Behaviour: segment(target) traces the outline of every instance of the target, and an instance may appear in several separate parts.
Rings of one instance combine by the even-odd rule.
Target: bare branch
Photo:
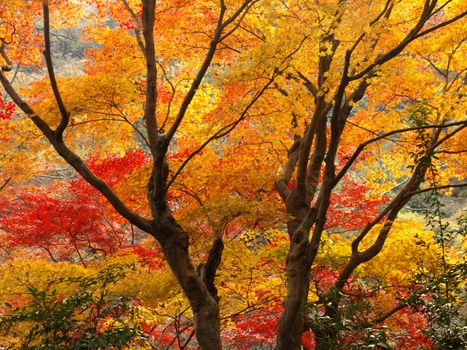
[[[127,1],[128,0],[121,0],[125,7],[132,17],[136,23],[135,31],[135,35],[138,45],[143,53],[144,54],[146,54],[146,49],[141,37],[141,31],[143,27],[143,26],[139,17],[138,16],[131,7]]]
[[[115,101],[112,101],[112,106],[119,112],[119,116],[121,116],[124,122],[125,122],[131,126],[142,139],[150,149],[150,145],[148,140],[145,136],[128,118]]]
[[[48,72],[49,78],[54,95],[56,101],[61,115],[61,120],[56,130],[55,131],[55,135],[59,141],[62,141],[63,133],[69,122],[70,115],[66,108],[59,91],[55,75],[52,59],[51,52],[50,29],[50,22],[48,0],[43,0],[43,12],[44,34],[44,38],[45,46],[44,55]]]
[[[306,203],[311,203],[315,195],[317,188],[319,180],[321,169],[325,156],[326,152],[327,140],[326,118],[324,116],[319,122],[317,127],[316,134],[314,149],[310,160],[306,178],[306,191],[307,195],[306,199]]]
[[[430,129],[443,128],[460,125],[464,127],[467,126],[467,121],[460,121],[458,122],[449,123],[438,125],[429,125],[416,127],[412,127],[395,130],[383,134],[377,137],[371,139],[359,145],[353,154],[346,163],[340,171],[336,176],[334,180],[334,187],[342,179],[349,169],[353,164],[361,153],[365,147],[372,143],[376,142],[383,139],[387,139],[391,135],[413,131],[425,129]]]
[[[160,68],[162,72],[165,79],[170,86],[171,88],[171,95],[167,105],[167,108],[166,115],[159,128],[160,131],[163,132],[165,126],[170,116],[171,106],[174,98],[175,98],[177,84],[175,86],[169,78],[165,68],[163,67],[162,63],[156,60],[156,63]]]
[[[144,114],[150,147],[154,159],[156,156],[156,146],[158,139],[156,113],[157,87],[156,88],[157,75],[157,71],[155,53],[154,33],[155,11],[155,0],[143,0],[143,35],[145,42],[146,74],[146,98]]]
[[[463,121],[462,124],[461,122],[458,124],[461,124],[460,126],[451,132],[447,134],[442,138],[435,143],[432,147],[432,149],[436,149],[438,147],[450,138],[454,136],[456,134],[461,131],[466,127],[467,127],[467,121]],[[453,122],[452,124],[454,124]]]
[[[236,128],[236,126],[248,116],[248,112],[251,108],[273,82],[275,79],[277,74],[275,71],[274,73],[267,83],[264,86],[252,99],[245,108],[241,114],[239,118],[225,126],[220,129],[199,146],[196,150],[189,155],[180,166],[168,182],[166,188],[166,192],[171,185],[193,157],[198,154],[208,145],[213,141],[217,139],[221,138],[227,135]]]
[[[300,147],[301,139],[300,137],[296,136],[295,141],[291,148],[288,151],[288,160],[283,173],[282,177],[275,182],[275,186],[279,193],[279,194],[284,201],[286,200],[290,192],[288,185],[292,177],[298,158],[299,151]]]
[[[231,17],[227,19],[223,24],[222,22],[222,29],[224,29],[229,25],[235,21],[239,16],[241,16],[244,11],[244,10],[248,9],[254,4],[258,2],[260,0],[245,0],[242,4],[237,10],[237,11],[233,13]],[[224,1],[221,0],[221,7],[225,7]]]
[[[2,71],[7,72],[11,71],[13,68],[13,62],[11,61],[6,53],[5,48],[5,42],[2,38],[2,42],[0,46],[0,53],[1,55],[4,59],[6,63],[6,65],[2,65],[0,68]]]
[[[206,285],[207,288],[213,298],[218,302],[219,302],[218,292],[215,283],[215,279],[217,271],[220,265],[224,248],[224,244],[222,238],[222,233],[220,229],[215,229],[213,242],[211,247],[208,253],[208,256],[205,264],[201,264],[198,269],[201,277]]]
[[[379,22],[379,21],[382,17],[386,15],[386,18],[390,12],[392,8],[392,0],[387,0],[384,7],[380,13],[370,22],[370,27],[372,27]],[[366,35],[366,31],[365,31],[361,33],[361,34],[357,39],[349,50],[350,53],[354,53],[353,52],[364,38]]]
[[[418,38],[426,35],[441,28],[446,26],[461,19],[467,15],[467,11],[464,11],[458,15],[449,20],[448,20],[430,28],[419,33],[414,37],[417,38]]]
[[[410,194],[414,195],[426,192],[434,191],[435,190],[446,189],[457,188],[466,187],[467,185],[467,183],[462,183],[458,184],[451,184],[436,186],[424,188],[416,191],[414,191]]]
[[[2,71],[0,71],[0,80],[5,90],[15,103],[25,113],[29,116],[29,117],[48,139],[51,140],[55,137],[53,137],[54,132],[44,120],[38,115],[35,112],[19,95],[13,87],[10,82]]]
[[[200,67],[197,74],[192,83],[182,103],[176,118],[167,134],[166,144],[168,145],[174,136],[185,115],[187,110],[193,99],[200,85],[203,80],[216,52],[218,44],[229,35],[230,35],[237,29],[241,22],[241,19],[239,22],[233,29],[223,36],[222,37],[223,30],[240,16],[244,17],[253,4],[259,0],[245,0],[237,10],[231,17],[224,21],[224,17],[226,10],[225,4],[223,0],[220,0],[220,11],[216,28],[208,50],[203,62]]]
[[[13,27],[13,32],[11,33],[10,40],[8,40],[4,39],[6,38],[0,37],[1,46],[0,44],[0,54],[4,59],[6,63],[6,65],[1,66],[0,69],[5,72],[7,72],[11,71],[13,67],[13,63],[9,58],[6,52],[5,47],[13,41],[13,38],[16,33],[16,26],[10,23],[6,23],[9,25]]]
[[[334,287],[339,291],[343,288],[346,282],[355,269],[357,267],[363,263],[372,259],[381,251],[385,243],[387,237],[400,211],[416,193],[424,192],[430,189],[417,190],[424,180],[427,171],[431,162],[421,161],[416,166],[409,180],[403,188],[382,212],[372,221],[367,224],[356,238],[352,241],[352,253],[351,257],[337,279]],[[359,246],[362,241],[374,226],[384,219],[386,217],[386,221],[379,232],[375,242],[368,248],[362,252],[359,251]],[[438,145],[451,137],[467,125],[464,121],[463,125],[439,140],[438,140],[443,126],[438,126],[435,130],[427,152],[433,151]],[[327,313],[336,312],[340,297],[339,294],[332,302],[330,307],[328,307]]]
[[[258,0],[246,0],[236,13],[223,24],[223,28],[225,28],[231,21],[233,22],[238,16],[239,18],[237,22],[231,30],[230,30],[221,37],[220,41],[226,40],[225,39],[236,31],[240,26],[244,18],[250,10]]]
[[[9,183],[11,181],[12,177],[8,177],[10,178],[7,178],[5,182],[0,186],[0,191],[2,191],[5,187],[6,189],[6,187]]]
[[[409,306],[407,304],[401,303],[394,307],[390,310],[384,313],[378,317],[374,319],[369,321],[361,326],[366,328],[369,327],[379,324],[383,322],[387,319],[392,316],[399,311]]]
[[[194,80],[193,80],[189,90],[183,100],[176,118],[170,129],[167,134],[166,143],[168,145],[175,134],[185,115],[187,110],[193,99],[213,59],[219,42],[221,37],[222,31],[224,27],[223,20],[226,9],[222,1],[216,29],[208,51],[203,61]]]
[[[296,71],[300,78],[303,80],[304,84],[303,84],[311,94],[312,96],[316,98],[318,94],[318,88],[314,85],[312,81],[310,80],[304,75],[299,71]]]
[[[451,19],[441,23],[426,30],[422,31],[422,29],[427,22],[433,15],[434,6],[436,5],[437,1],[430,2],[430,0],[426,0],[423,11],[417,23],[397,46],[385,53],[378,56],[375,61],[362,71],[349,77],[350,82],[351,81],[359,79],[370,73],[373,69],[395,57],[403,51],[407,46],[409,44],[416,39],[441,28],[462,18],[467,14],[467,10]]]
[[[447,77],[447,72],[448,71],[444,72],[439,68],[438,68],[432,60],[427,56],[422,55],[422,54],[418,52],[416,53],[426,61],[428,62],[430,66],[436,70],[440,75],[446,79]]]

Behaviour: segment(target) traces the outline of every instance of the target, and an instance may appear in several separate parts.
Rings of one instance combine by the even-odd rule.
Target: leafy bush
[[[60,278],[50,283],[47,288],[40,290],[31,285],[28,289],[27,302],[23,305],[14,307],[9,303],[5,303],[8,309],[6,313],[2,316],[0,324],[2,332],[7,333],[14,327],[24,325],[29,326],[29,331],[20,341],[21,349],[104,349],[121,348],[130,344],[142,344],[146,340],[141,329],[136,321],[137,309],[129,298],[117,295],[109,290],[109,286],[124,278],[129,266],[123,265],[110,265],[99,272],[95,277]],[[74,292],[69,297],[62,297],[56,289],[64,283],[76,285]]]

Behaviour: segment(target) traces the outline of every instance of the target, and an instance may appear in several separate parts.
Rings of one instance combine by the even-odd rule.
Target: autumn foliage
[[[465,307],[465,218],[461,212],[465,181],[466,94],[465,3],[457,0],[377,1],[164,0],[15,1],[5,0],[0,6],[0,348],[173,349],[276,349],[280,350],[369,349],[461,349],[467,342]]]

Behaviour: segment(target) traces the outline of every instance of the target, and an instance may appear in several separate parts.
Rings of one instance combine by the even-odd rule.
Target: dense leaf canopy
[[[461,349],[467,342],[465,303],[465,185],[466,93],[465,0],[324,0],[218,0],[69,0],[0,1],[0,255],[0,348],[28,348],[243,349]]]

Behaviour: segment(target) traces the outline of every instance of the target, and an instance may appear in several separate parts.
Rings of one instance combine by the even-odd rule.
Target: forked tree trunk
[[[163,249],[164,255],[190,303],[194,316],[196,337],[201,350],[219,350],[222,348],[220,336],[220,325],[219,306],[212,296],[191,262],[188,251],[189,238],[182,228],[170,214],[165,214],[157,219],[154,223],[154,231]]]

